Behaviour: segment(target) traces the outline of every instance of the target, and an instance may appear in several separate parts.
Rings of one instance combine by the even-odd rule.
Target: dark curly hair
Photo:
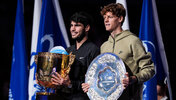
[[[82,12],[77,12],[71,16],[70,21],[70,22],[73,21],[77,23],[78,23],[78,22],[83,24],[85,26],[93,24],[92,23],[92,18],[88,13],[84,12],[80,11]]]
[[[115,4],[117,3],[112,3],[106,6],[103,7],[105,8],[102,8],[101,12],[100,12],[102,16],[104,15],[108,12],[112,12],[112,14],[117,16],[118,17],[122,16],[123,17],[122,26],[125,19],[126,13],[126,11],[123,5],[119,3]]]

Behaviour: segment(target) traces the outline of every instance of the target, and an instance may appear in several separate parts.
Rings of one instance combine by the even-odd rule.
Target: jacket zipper
[[[114,53],[115,43],[115,39],[113,37],[113,48],[112,53]]]

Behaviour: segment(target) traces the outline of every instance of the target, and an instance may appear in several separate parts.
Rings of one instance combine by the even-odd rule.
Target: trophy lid
[[[64,47],[60,46],[57,46],[53,47],[50,51],[50,53],[56,53],[68,55],[68,54]]]
[[[119,98],[123,91],[122,79],[126,77],[125,75],[126,71],[125,66],[122,60],[116,55],[112,53],[103,53],[96,57],[91,63],[88,69],[86,74],[85,83],[87,83],[91,86],[90,87],[87,93],[87,94],[90,99],[91,100],[116,100]]]

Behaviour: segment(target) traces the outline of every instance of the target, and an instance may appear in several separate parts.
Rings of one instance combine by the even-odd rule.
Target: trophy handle
[[[68,56],[69,55],[62,55],[62,59],[61,68],[61,77],[65,78],[63,77],[65,77],[67,73],[65,72],[65,68],[66,70],[68,63],[67,65],[68,59],[67,60]]]
[[[69,55],[69,62],[68,66],[70,67],[73,63],[75,59],[75,55],[72,54],[72,51]]]
[[[76,56],[72,54],[72,52],[68,55],[70,56],[66,55],[63,55],[62,57],[63,61],[62,59],[61,71],[61,75],[64,79],[66,76],[67,75],[68,75],[70,71],[71,67],[72,63],[73,64],[75,57]],[[67,59],[69,56],[69,61],[67,61]]]
[[[69,63],[67,68],[68,68],[67,70],[68,74],[71,68],[71,64],[72,65],[75,59],[75,55],[72,54],[72,52],[70,52],[69,57]]]

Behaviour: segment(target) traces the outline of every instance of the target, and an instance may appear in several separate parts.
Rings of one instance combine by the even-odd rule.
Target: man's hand
[[[127,88],[128,84],[129,86],[129,78],[128,71],[126,74],[125,72],[126,78],[123,79],[122,82],[124,89]]]
[[[122,82],[124,89],[128,87],[127,86],[130,84],[134,84],[133,83],[137,82],[137,80],[136,76],[131,76],[129,77],[128,71],[126,74],[125,72],[126,78],[123,79]]]
[[[71,80],[69,79],[69,75],[68,75],[64,78],[63,85],[68,86],[71,84]]]
[[[70,85],[71,82],[68,75],[64,78],[60,76],[62,75],[58,74],[60,73],[54,72],[51,79],[51,83],[55,85],[66,85],[66,86]]]
[[[62,85],[64,80],[59,73],[55,72],[52,74],[51,82],[52,84],[57,85]]]
[[[84,92],[84,93],[88,92],[88,90],[90,87],[88,83],[82,83],[82,88]]]

